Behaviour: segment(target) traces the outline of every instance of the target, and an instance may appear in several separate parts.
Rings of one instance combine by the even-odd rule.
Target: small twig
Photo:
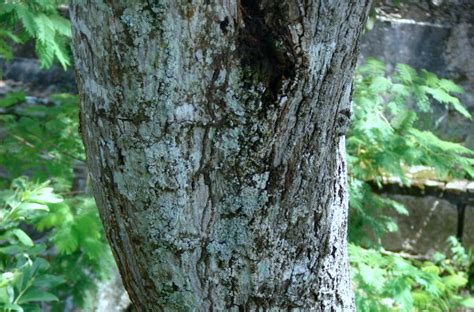
[[[379,252],[385,255],[395,256],[399,256],[406,259],[415,260],[419,260],[428,261],[432,260],[429,256],[423,255],[414,255],[403,252],[393,252],[385,250],[383,250]]]

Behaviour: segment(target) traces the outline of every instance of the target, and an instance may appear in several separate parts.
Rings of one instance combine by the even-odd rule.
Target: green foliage
[[[106,243],[93,199],[73,189],[74,168],[84,166],[84,151],[78,132],[78,97],[66,94],[53,95],[47,100],[30,97],[23,92],[7,93],[0,101],[0,196],[0,309],[7,311],[42,311],[46,301],[51,311],[62,311],[66,300],[71,297],[77,306],[86,307],[93,296],[97,281],[107,276],[113,263],[110,251]],[[47,0],[5,1],[0,3],[0,56],[9,59],[13,56],[12,43],[23,44],[30,40],[34,41],[36,53],[42,67],[49,67],[56,58],[65,69],[71,63],[67,46],[71,37],[70,22],[59,14],[58,7],[65,1]]]
[[[70,58],[67,46],[71,37],[71,29],[69,21],[60,15],[57,7],[66,1],[50,0],[46,1],[42,0],[29,0],[27,1],[1,1],[0,6],[0,56],[9,59],[13,57],[12,43],[24,43],[30,39],[34,40],[36,53],[42,67],[49,67],[56,58],[65,69],[70,65]]]
[[[75,303],[80,306],[90,304],[85,300],[91,297],[95,291],[96,281],[106,278],[114,264],[110,251],[104,237],[94,200],[89,197],[75,196],[51,207],[51,212],[36,222],[37,230],[48,230],[50,240],[58,252],[51,260],[51,268],[60,275],[68,282],[55,289],[55,294],[65,297],[72,295]]]
[[[49,213],[49,205],[63,202],[62,198],[53,192],[53,189],[44,184],[40,185],[33,185],[24,178],[20,178],[13,181],[11,190],[3,190],[0,194],[0,266],[1,270],[0,281],[0,305],[4,310],[31,311],[36,311],[40,310],[37,302],[42,301],[58,301],[57,297],[49,291],[53,288],[65,282],[62,278],[49,272],[51,268],[45,256],[48,248],[47,244],[43,238],[38,238],[36,243],[25,231],[28,226],[34,225],[35,221],[43,215]]]
[[[372,192],[368,182],[381,183],[383,177],[395,177],[400,179],[402,183],[411,184],[406,174],[409,168],[415,166],[426,166],[440,179],[446,180],[453,177],[474,176],[474,151],[459,144],[443,140],[431,132],[421,129],[417,122],[419,113],[432,111],[433,104],[443,105],[448,110],[453,110],[467,118],[471,118],[469,113],[453,95],[462,93],[462,89],[451,81],[439,78],[435,75],[424,70],[420,72],[406,65],[399,64],[390,76],[386,74],[385,65],[379,61],[370,58],[363,66],[359,67],[355,75],[353,99],[353,120],[347,139],[347,146],[350,169],[351,213],[350,239],[354,242],[362,242],[366,245],[370,243],[370,237],[380,237],[385,232],[397,231],[397,225],[381,211],[387,208],[406,214],[405,209],[398,203],[381,197]],[[373,233],[367,235],[370,228]]]
[[[420,126],[418,122],[419,115],[432,112],[433,104],[443,105],[448,110],[453,110],[467,118],[472,117],[454,95],[462,93],[462,89],[452,82],[425,71],[418,72],[409,66],[399,64],[390,76],[386,74],[385,64],[370,58],[366,64],[358,68],[354,82],[353,107],[353,122],[347,138],[349,169],[350,205],[351,209],[349,231],[350,240],[360,245],[352,244],[349,249],[353,280],[355,285],[357,307],[359,311],[451,311],[459,307],[474,307],[474,298],[460,295],[472,286],[467,279],[473,260],[455,238],[450,238],[451,256],[437,254],[429,261],[387,252],[380,248],[383,233],[397,231],[397,226],[393,219],[387,216],[386,209],[390,209],[400,214],[408,214],[407,210],[399,203],[376,194],[372,188],[374,184],[381,184],[383,177],[395,177],[408,186],[411,182],[407,172],[411,166],[422,166],[426,169],[424,174],[446,180],[456,177],[473,177],[474,152],[459,144],[443,140]],[[366,249],[360,246],[370,246],[376,249]]]
[[[0,193],[0,249],[0,305],[6,310],[22,309],[26,311],[39,311],[38,303],[49,301],[54,310],[60,311],[66,298],[71,295],[78,306],[85,306],[84,298],[89,298],[95,287],[95,279],[105,278],[112,265],[112,259],[103,237],[101,227],[93,200],[89,198],[77,197],[68,200],[55,193],[48,183],[35,184],[23,177],[14,180],[10,189]]]
[[[39,311],[39,304],[47,301],[53,311],[61,311],[67,298],[72,296],[76,305],[87,306],[94,292],[96,281],[106,277],[113,263],[110,251],[105,241],[95,204],[92,198],[71,191],[74,177],[73,166],[83,165],[84,153],[78,130],[78,108],[76,96],[60,94],[51,96],[50,101],[36,101],[36,104],[26,103],[27,98],[23,93],[9,94],[0,101],[6,109],[4,114],[0,116],[1,141],[0,160],[4,173],[0,180],[0,185],[3,189],[0,194],[0,202],[3,206],[0,210],[0,254],[2,260],[1,273],[4,278],[0,284],[0,302],[6,310],[22,309],[26,311]],[[14,178],[25,174],[29,177]]]
[[[380,196],[372,191],[371,187],[364,181],[354,178],[350,178],[349,184],[350,202],[350,206],[351,212],[350,217],[349,236],[351,241],[356,242],[365,246],[379,246],[381,243],[381,239],[386,232],[395,232],[399,229],[396,223],[391,217],[387,216],[385,210],[388,209],[407,216],[408,212],[402,204],[388,198]]]
[[[0,127],[8,134],[1,139],[0,158],[1,163],[7,168],[9,177],[17,177],[29,171],[33,180],[44,181],[49,178],[53,179],[56,188],[62,191],[70,188],[73,177],[73,170],[74,164],[83,162],[84,158],[83,146],[78,134],[78,113],[77,98],[71,95],[63,94],[53,95],[48,103],[26,104],[25,95],[20,93],[7,95],[0,103],[6,102],[11,103],[6,113],[0,116]]]
[[[349,250],[352,269],[352,279],[355,284],[356,298],[356,304],[359,311],[453,311],[459,307],[474,308],[473,302],[474,298],[460,295],[461,291],[465,288],[468,282],[468,273],[474,259],[472,255],[468,255],[456,239],[452,237],[449,240],[452,256],[449,258],[442,254],[435,254],[431,260],[421,260],[407,259],[396,253],[389,253],[382,250],[367,249],[354,245],[350,245]]]

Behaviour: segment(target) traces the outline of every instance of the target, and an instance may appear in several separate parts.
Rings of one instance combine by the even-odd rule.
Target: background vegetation
[[[411,182],[406,173],[411,166],[427,166],[442,180],[454,177],[474,177],[472,151],[456,143],[444,141],[431,132],[430,115],[433,105],[441,105],[467,118],[472,118],[456,96],[463,90],[450,81],[423,70],[418,71],[400,63],[393,72],[387,72],[384,63],[370,59],[358,68],[355,78],[353,102],[353,122],[347,140],[350,175],[351,210],[349,250],[358,311],[449,311],[461,306],[474,308],[473,256],[453,237],[447,243],[451,251],[448,255],[437,253],[430,259],[386,251],[380,242],[384,233],[397,231],[397,223],[387,215],[388,209],[404,215],[408,213],[401,203],[377,195],[371,184],[381,183],[383,177],[397,177],[407,185]],[[107,277],[114,264],[103,234],[94,201],[86,190],[77,187],[75,168],[84,166],[84,151],[78,132],[78,104],[76,95],[56,94],[40,101],[21,91],[6,94],[0,101],[0,307],[5,311],[42,311],[47,307],[62,312],[66,303],[72,300],[76,306],[92,311],[92,298],[98,281]],[[57,11],[62,1],[37,0],[33,1],[0,2],[0,56],[6,59],[13,58],[13,45],[33,41],[40,64],[45,68],[57,61],[66,69],[71,63],[67,45],[71,36],[69,22]]]
[[[401,253],[385,252],[380,240],[385,233],[397,231],[398,227],[393,218],[388,216],[387,209],[403,215],[408,213],[404,206],[397,202],[377,194],[371,185],[382,184],[382,177],[398,177],[402,183],[409,185],[411,181],[407,174],[410,167],[423,166],[427,168],[441,180],[448,180],[457,177],[473,177],[474,152],[459,144],[442,140],[429,130],[434,127],[430,114],[434,105],[443,105],[446,110],[453,110],[467,118],[472,118],[468,111],[463,107],[456,95],[464,91],[451,81],[439,78],[434,74],[423,70],[419,72],[407,65],[399,64],[393,72],[387,73],[384,63],[370,58],[357,69],[354,82],[353,109],[353,120],[347,139],[350,179],[350,214],[349,237],[351,244],[349,250],[353,281],[355,285],[357,307],[359,311],[453,311],[460,306],[474,308],[474,299],[471,294],[474,289],[473,269],[474,257],[452,236],[447,243],[451,252],[448,256],[437,251],[431,259],[422,259]]]
[[[0,174],[0,309],[7,311],[43,311],[47,305],[54,311],[63,311],[66,304],[72,300],[76,306],[90,310],[97,281],[107,277],[114,263],[105,240],[95,204],[90,194],[75,186],[74,168],[84,166],[85,155],[78,131],[78,98],[73,94],[54,94],[46,99],[37,99],[20,91],[6,94],[0,101]],[[41,66],[50,67],[56,59],[65,69],[70,65],[70,54],[67,48],[71,35],[70,22],[59,14],[58,7],[62,1],[3,1],[0,6],[0,55],[7,60],[13,56],[12,43],[20,44],[33,41]]]

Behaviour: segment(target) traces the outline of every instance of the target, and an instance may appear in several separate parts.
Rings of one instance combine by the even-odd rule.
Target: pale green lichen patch
[[[192,311],[195,307],[199,306],[201,300],[189,289],[186,273],[181,270],[180,266],[176,265],[178,263],[175,255],[165,248],[159,248],[154,251],[153,255],[156,260],[155,263],[151,264],[150,271],[154,278],[156,290],[160,293],[159,301],[171,311]]]
[[[193,172],[196,172],[199,168],[201,159],[206,156],[201,154],[203,154],[202,147],[205,133],[205,129],[201,127],[194,127],[192,134],[192,138],[191,149],[189,157],[190,164],[193,168]]]
[[[137,41],[141,37],[145,37],[152,31],[152,27],[153,23],[152,22],[153,18],[148,12],[143,10],[139,7],[129,7],[124,10],[120,19],[125,24],[128,31],[133,33]],[[133,42],[137,44],[138,42]]]
[[[257,266],[256,277],[257,275],[258,284],[261,284],[270,277],[270,266],[271,268],[270,260],[268,259],[263,259],[262,261],[258,262]]]
[[[172,236],[177,234],[182,230],[182,226],[186,224],[186,217],[183,213],[184,207],[178,201],[175,195],[170,192],[161,193],[150,206],[150,209],[143,213],[146,219],[149,227],[148,231],[156,241],[165,240],[171,243],[177,238]],[[170,239],[166,239],[169,235]]]
[[[217,256],[221,261],[228,262],[232,256],[237,253],[241,254],[245,254],[251,251],[252,242],[251,233],[248,227],[245,223],[244,219],[236,218],[230,219],[222,219],[217,221],[214,225],[214,230],[210,237],[211,241],[207,248],[208,252]]]
[[[228,158],[238,153],[240,149],[239,138],[240,140],[240,135],[243,131],[239,128],[232,128],[222,134],[222,138],[220,142],[218,142],[217,147],[218,148],[223,152],[224,158]]]
[[[174,117],[177,123],[178,122],[184,122],[189,121],[187,122],[193,121],[194,117],[194,108],[191,104],[187,103],[185,103],[181,105],[176,107],[174,113]]]
[[[223,198],[222,202],[217,205],[217,209],[222,215],[242,214],[243,216],[250,217],[253,215],[267,203],[268,197],[266,191],[253,187],[243,187],[237,193],[229,194]]]
[[[150,179],[148,184],[163,190],[184,190],[187,185],[187,169],[188,165],[186,160],[184,158],[181,150],[174,141],[168,140],[167,141],[163,141],[151,145],[145,149],[146,161],[150,175]]]
[[[255,185],[257,189],[265,189],[270,175],[270,172],[267,171],[262,174],[255,174],[252,178],[252,180],[257,184]]]

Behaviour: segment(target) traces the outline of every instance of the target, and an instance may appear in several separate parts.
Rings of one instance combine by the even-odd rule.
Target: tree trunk
[[[350,311],[354,309],[346,251],[347,196],[344,136],[350,117],[351,78],[356,61],[359,37],[364,26],[369,0],[258,0],[234,0],[86,1],[74,0],[71,11],[74,33],[74,53],[81,98],[81,128],[86,148],[94,193],[105,229],[129,294],[139,311],[279,311],[287,310]]]

